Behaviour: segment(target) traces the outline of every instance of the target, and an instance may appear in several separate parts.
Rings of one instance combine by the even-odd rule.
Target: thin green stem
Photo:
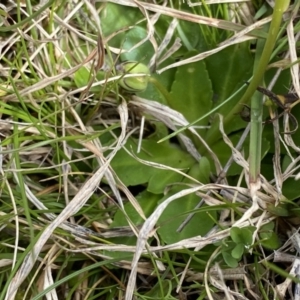
[[[261,82],[262,80],[276,42],[281,23],[283,13],[287,8],[289,4],[289,0],[276,0],[271,23],[268,35],[266,42],[259,64],[255,73],[245,93],[240,101],[230,112],[224,119],[224,125],[225,129],[228,124],[232,121],[235,115],[239,112],[241,108],[241,104],[248,104],[257,87]],[[218,124],[215,123],[208,132],[206,141],[210,145],[214,144],[220,137],[220,134],[218,128]]]
[[[261,154],[262,132],[262,127],[263,105],[263,95],[257,91],[256,91],[251,99],[251,126],[250,130],[249,165],[249,174],[250,172],[249,181],[251,183],[256,183],[258,177],[260,173]],[[254,74],[259,67],[261,59],[262,54],[264,50],[265,45],[265,41],[259,40],[257,44],[255,59],[254,66]],[[260,184],[258,184],[257,187],[260,188]],[[265,26],[268,28],[268,25]]]
[[[262,126],[263,104],[263,97],[256,92],[252,98],[251,105],[251,122],[250,137],[250,141],[249,154],[250,152],[249,161],[249,183],[255,183],[260,173],[261,153],[262,131]]]

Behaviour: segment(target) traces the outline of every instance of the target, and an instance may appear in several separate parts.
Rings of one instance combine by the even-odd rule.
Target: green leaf
[[[191,49],[196,49],[200,52],[203,52],[207,50],[208,46],[203,37],[201,33],[201,25],[192,22],[188,22],[181,20],[180,20],[177,28],[178,30],[178,34],[183,42],[185,46],[184,48],[180,49],[184,55],[185,52],[186,54],[186,49],[193,50]]]
[[[230,230],[230,235],[232,239],[236,244],[241,243],[242,239],[241,241],[241,229],[237,227],[232,227]]]
[[[136,200],[137,200],[146,217],[147,217],[152,213],[158,202],[161,198],[161,195],[156,195],[148,192],[148,191],[144,191],[142,192],[136,196]],[[144,221],[144,219],[140,216],[136,210],[132,205],[130,202],[129,202],[124,205],[124,210],[126,211],[127,215],[130,219],[135,225],[141,225]],[[112,223],[110,226],[110,228],[118,227],[123,226],[128,226],[128,221],[126,217],[122,211],[118,210],[115,215]]]
[[[160,219],[161,227],[158,231],[161,236],[166,243],[172,243],[197,235],[204,235],[211,229],[214,224],[213,220],[216,216],[216,211],[210,208],[209,213],[206,205],[205,205],[199,209],[188,225],[184,228],[182,232],[178,233],[177,230],[180,225],[187,217],[187,212],[191,212],[200,201],[199,197],[193,194],[179,199],[169,204]],[[194,178],[203,183],[209,183],[210,167],[207,157],[202,157],[199,162],[193,165],[188,173],[189,176]],[[183,189],[185,187],[174,187],[163,199],[162,201],[169,196]],[[182,183],[195,184],[190,179],[184,178]]]
[[[136,196],[136,200],[137,200],[146,217],[148,217],[152,213],[158,202],[161,198],[161,195],[157,195],[150,193],[146,191],[142,192]],[[124,211],[125,209],[127,215],[130,219],[135,225],[141,225],[144,221],[144,219],[140,216],[136,210],[132,205],[130,202],[129,202],[124,205]],[[128,221],[126,217],[122,211],[118,210],[115,215],[114,218],[113,222],[111,223],[110,228],[113,228],[123,226],[128,226]]]
[[[199,162],[199,177],[198,177],[200,182],[204,184],[208,184],[210,181],[210,173],[211,171],[210,164],[209,160],[206,157],[202,156]]]
[[[74,75],[74,81],[77,88],[79,88],[87,85],[91,76],[90,74],[90,70],[83,66],[76,71]]]
[[[230,235],[233,241],[237,244],[243,244],[244,246],[248,246],[252,244],[253,227],[252,230],[248,227],[244,228],[232,227],[230,230]]]
[[[76,87],[81,88],[79,87],[87,86],[89,83],[92,77],[91,70],[90,70],[83,66],[76,71],[74,75],[74,80]],[[99,71],[96,76],[97,80],[100,81],[104,79],[105,78],[105,74],[103,71]],[[98,92],[102,90],[102,86],[94,86],[96,87],[91,87],[90,90],[92,92]]]
[[[142,191],[136,198],[138,202],[146,217],[147,217],[152,213],[158,202],[161,198],[161,195],[155,195],[146,191]],[[143,224],[144,220],[138,213],[135,209],[130,202],[129,202],[124,205],[124,209],[130,219],[134,224],[138,226]],[[124,213],[119,209],[116,213],[113,221],[109,228],[113,229],[118,230],[118,227],[128,226],[128,221]],[[115,244],[134,245],[136,244],[136,236],[125,236],[121,237],[110,238],[109,240]],[[118,257],[122,256],[123,252],[116,251],[116,252],[109,251],[108,253],[114,257]]]
[[[294,200],[300,197],[300,189],[294,187],[299,183],[293,178],[288,178],[288,179],[284,181],[283,189],[282,190],[284,195],[290,200]],[[286,213],[279,215],[285,216],[289,215],[287,211]]]
[[[228,266],[232,268],[236,268],[238,265],[238,260],[232,257],[232,255],[227,252],[222,252],[222,255],[225,262]]]
[[[216,211],[210,211],[208,214],[206,210],[206,205],[201,207],[190,221],[184,228],[181,232],[177,232],[178,228],[187,217],[189,212],[191,212],[200,201],[199,197],[194,194],[190,194],[192,195],[185,196],[170,203],[164,211],[158,222],[160,226],[158,230],[159,234],[166,244],[174,243],[179,241],[185,239],[195,236],[204,235],[215,225],[213,220],[216,216]],[[175,192],[180,191],[183,187],[176,187],[171,190],[162,200],[162,201],[169,196],[173,195]]]
[[[280,242],[278,235],[274,232],[271,232],[271,234],[266,233],[262,233],[261,232],[260,237],[262,239],[260,242],[262,246],[268,249],[273,250],[277,249],[279,248],[281,243]]]
[[[147,37],[148,34],[146,29],[142,28],[144,27],[135,26],[126,33],[124,37],[122,45],[124,50],[130,50],[132,51],[127,52],[123,53],[120,55],[122,61],[137,61],[141,63],[148,64],[151,58],[154,54],[154,50],[152,45],[150,41],[148,40],[142,44],[138,47],[132,50],[131,49],[132,48],[137,44]]]
[[[240,260],[243,254],[245,249],[244,245],[240,243],[241,244],[237,244],[231,252],[232,257],[238,260]]]
[[[248,246],[252,245],[253,241],[253,235],[254,229],[253,227],[251,231],[250,228],[245,227],[247,228],[242,228],[242,239],[243,245]]]
[[[116,4],[112,3],[105,3],[104,8],[102,9],[100,14],[101,26],[103,34],[106,37],[117,32],[120,32],[112,38],[109,42],[110,46],[121,48],[124,40],[124,36],[126,35],[126,30],[124,33],[124,29],[129,29],[129,27],[135,25],[139,20],[143,19],[143,16],[139,10],[131,7]]]
[[[272,232],[274,230],[275,226],[274,222],[270,222],[264,225],[260,228],[260,231],[270,231]]]
[[[111,165],[114,170],[122,181],[127,186],[135,186],[141,184],[145,184],[149,182],[151,178],[154,180],[153,176],[157,176],[162,181],[151,181],[151,185],[148,190],[157,193],[162,193],[167,185],[176,182],[181,181],[182,176],[173,171],[165,170],[148,166],[138,161],[127,153],[123,148],[116,155],[112,161]],[[167,142],[158,144],[155,140],[143,140],[141,153],[135,154],[140,158],[152,162],[154,162],[187,171],[196,161],[187,153],[176,146]],[[130,138],[126,144],[126,148],[136,153],[137,141]]]
[[[253,65],[253,56],[250,51],[249,43],[245,42],[237,45],[231,46],[213,55],[206,58],[205,61],[210,80],[212,81],[215,103],[216,106],[222,103],[241,87],[245,82],[249,80],[252,75]],[[244,91],[241,91],[230,101],[220,108],[218,112],[226,116],[240,99]],[[238,115],[233,122],[228,127],[227,133],[243,128],[247,125]]]
[[[204,184],[206,184],[210,182],[210,172],[211,172],[209,160],[205,157],[203,155],[199,161],[199,162],[194,164],[190,169],[188,173],[189,176],[195,179]],[[185,177],[184,182],[191,184],[195,184],[195,182]]]
[[[213,94],[211,82],[207,71],[205,61],[199,61],[191,64],[178,67],[175,75],[175,79],[172,86],[170,94],[171,96],[171,101],[170,106],[184,115],[189,122],[194,121],[203,115],[209,112],[212,107],[212,98]],[[198,125],[207,125],[208,121],[208,117],[196,124]],[[194,55],[197,53],[193,51],[194,52],[189,52],[186,58]]]
[[[168,185],[176,183],[181,182],[183,177],[179,174],[175,172],[170,171],[166,171],[160,170],[162,171],[155,172],[152,174],[154,175],[149,178],[147,189],[150,192],[155,194],[159,194],[163,192],[168,186]]]

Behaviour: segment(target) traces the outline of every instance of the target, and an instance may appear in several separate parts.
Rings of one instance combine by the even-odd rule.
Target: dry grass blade
[[[171,8],[158,5],[139,1],[137,5],[136,3],[129,0],[108,0],[111,2],[133,7],[140,6],[146,9],[154,12],[158,12],[165,15],[175,18],[184,20],[196,23],[210,26],[222,29],[233,31],[239,31],[245,28],[243,25],[222,20],[207,17],[203,16],[195,15]],[[261,37],[267,37],[262,33],[257,35]]]
[[[248,1],[240,0],[235,1],[237,0],[208,0],[204,3],[207,5],[217,4],[226,3],[237,3],[241,2],[243,3]],[[187,4],[191,7],[196,6],[200,6],[204,4],[200,2],[192,2],[191,0],[187,0]]]
[[[224,49],[232,45],[239,44],[245,41],[250,40],[255,38],[247,35],[250,32],[257,28],[258,28],[264,24],[269,23],[271,19],[272,18],[267,18],[265,19],[260,21],[242,30],[227,40],[221,43],[220,43],[219,47],[217,47],[212,50],[207,51],[199,54],[190,58],[183,60],[180,61],[167,66],[161,69],[157,70],[158,73],[161,73],[171,68],[173,68],[192,63],[197,61],[202,60],[214,54],[219,52]]]
[[[131,103],[143,110],[145,112],[151,114],[156,118],[160,120],[168,126],[175,131],[177,125],[184,126],[188,125],[187,120],[183,116],[183,115],[178,112],[173,110],[167,106],[161,104],[153,101],[151,101],[137,97],[132,98],[136,101],[131,101]],[[199,139],[206,149],[211,156],[215,164],[218,173],[220,173],[222,169],[221,165],[218,158],[205,141],[197,132],[193,127],[187,128]],[[179,135],[185,145],[187,149],[191,154],[194,157],[199,161],[200,156],[198,152],[195,148],[190,139],[183,135]]]
[[[294,8],[292,15],[287,27],[287,33],[289,44],[289,50],[291,61],[292,63],[297,61],[298,59],[296,51],[296,43],[300,36],[300,33],[297,33],[296,38],[294,32],[294,27],[293,23],[294,19],[299,11],[299,3],[297,3]],[[300,94],[299,65],[300,64],[296,63],[291,65],[291,73],[293,82],[293,86],[299,98],[300,98]]]
[[[77,194],[72,200],[65,208],[49,225],[44,231],[35,245],[32,251],[28,254],[13,280],[9,286],[7,293],[7,300],[15,299],[15,296],[18,288],[22,283],[25,279],[33,267],[36,260],[42,248],[47,241],[50,237],[53,232],[58,226],[77,212],[86,202],[90,197],[97,187],[101,179],[105,174],[110,163],[114,156],[120,148],[126,136],[127,115],[122,121],[122,133],[118,139],[118,143],[112,153],[110,157],[93,175],[82,187]],[[124,100],[122,104],[126,106],[126,102]],[[123,112],[127,112],[127,110],[123,110]]]
[[[299,3],[294,3],[283,16],[286,7],[277,0],[275,8],[259,1],[222,0],[194,1],[140,1],[136,0],[62,1],[48,1],[34,6],[30,1],[0,3],[0,129],[2,134],[0,147],[1,193],[1,245],[0,265],[2,269],[0,300],[29,299],[96,299],[117,298],[131,300],[136,298],[163,299],[268,299],[287,296],[293,281],[284,270],[272,269],[270,261],[277,262],[293,276],[298,276],[299,263],[292,248],[299,249],[299,192],[290,189],[300,167],[298,136],[287,134],[290,126],[298,124],[298,107],[294,108],[300,95],[298,52]],[[250,82],[252,93],[257,89],[276,101],[284,113],[276,115],[274,106],[268,110],[273,123],[257,118],[257,123],[266,125],[262,135],[257,140],[262,141],[264,157],[258,162],[267,167],[257,172],[255,184],[249,182],[253,177],[251,156],[256,144],[248,141],[249,127],[236,112],[252,97],[244,82]],[[290,68],[293,88],[278,94],[280,88],[289,85],[285,68]],[[284,137],[278,120],[283,114]],[[269,86],[267,81],[275,74]]]
[[[137,272],[138,262],[145,248],[148,238],[150,234],[153,230],[158,219],[169,204],[170,203],[175,200],[191,193],[193,193],[201,189],[201,187],[195,187],[197,188],[192,188],[178,193],[166,200],[156,208],[156,209],[153,213],[145,222],[139,233],[137,242],[136,249],[132,262],[132,268],[129,279],[127,287],[125,299],[130,300],[132,299],[135,287]]]

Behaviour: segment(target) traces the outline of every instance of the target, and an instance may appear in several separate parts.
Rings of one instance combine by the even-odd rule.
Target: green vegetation
[[[290,297],[289,292],[298,284],[296,252],[300,250],[298,228],[300,214],[298,180],[300,133],[297,122],[300,118],[299,93],[299,1],[275,0],[273,8],[265,1],[211,3],[212,1],[154,1],[51,1],[43,2],[19,0],[0,5],[0,83],[1,145],[0,150],[1,182],[0,299],[69,299],[281,299]]]

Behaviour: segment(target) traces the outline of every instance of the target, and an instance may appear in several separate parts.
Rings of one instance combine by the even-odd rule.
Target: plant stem
[[[249,157],[249,183],[257,188],[253,190],[260,189],[260,181],[256,181],[259,176],[260,172],[261,154],[262,132],[263,101],[263,95],[257,91],[256,91],[251,99],[251,121],[250,134]],[[254,72],[255,74],[260,65],[261,57],[265,47],[265,41],[259,40],[258,39],[254,64]],[[270,26],[266,25],[267,29]]]
[[[256,71],[245,93],[240,101],[235,106],[231,111],[224,119],[224,124],[225,130],[227,125],[232,121],[234,116],[240,112],[241,108],[241,104],[247,104],[250,100],[256,89],[263,79],[264,73],[268,64],[274,47],[276,42],[281,23],[283,13],[287,9],[289,4],[289,0],[276,0],[271,23],[266,42]],[[208,132],[206,141],[210,145],[214,144],[220,137],[220,133],[218,129],[218,124],[214,123]]]

